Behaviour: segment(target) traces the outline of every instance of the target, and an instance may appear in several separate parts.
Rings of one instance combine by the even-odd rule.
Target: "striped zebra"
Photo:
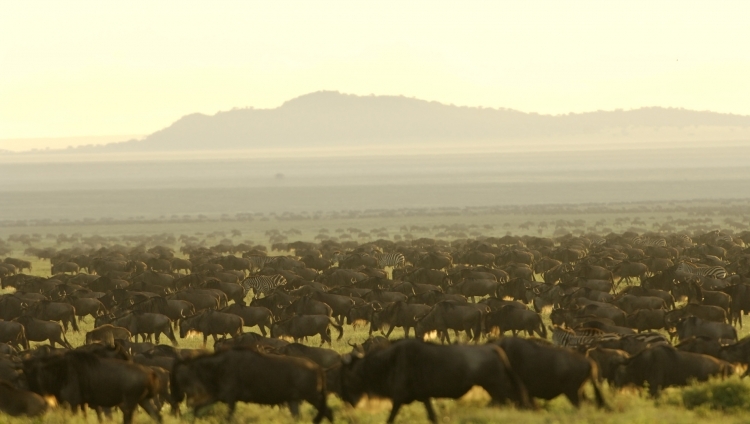
[[[607,243],[607,240],[604,238],[596,236],[591,236],[593,237],[589,237],[589,241],[590,240],[592,245],[601,246]]]
[[[380,253],[376,252],[374,255],[378,261],[378,265],[380,268],[391,267],[403,267],[405,264],[405,258],[403,254],[399,253]]]
[[[575,331],[570,329],[563,328],[556,325],[552,329],[552,340],[553,344],[565,347],[575,348],[582,347],[587,347],[600,341],[609,340],[614,340],[619,339],[618,334],[608,333],[596,328],[583,328]]]
[[[631,239],[632,245],[645,246],[651,246],[666,247],[667,243],[666,239],[659,237],[638,236]]]
[[[272,264],[275,260],[277,256],[248,255],[248,256],[244,257],[250,261],[252,270],[261,270],[266,267],[266,265]]]
[[[284,276],[278,274],[274,275],[266,275],[247,278],[241,282],[246,297],[252,287],[254,291],[254,298],[258,298],[262,294],[266,295],[275,289],[276,287],[286,285],[287,281]]]
[[[722,232],[719,232],[716,236],[716,242],[714,242],[718,244],[721,243],[726,243],[730,244],[730,245],[735,243],[733,238],[729,235]]]
[[[701,267],[692,263],[688,262],[682,262],[677,266],[676,271],[679,272],[694,275],[703,276],[716,279],[723,279],[727,278],[728,274],[725,268],[718,266],[713,266]]]
[[[331,262],[335,264],[339,264],[343,261],[347,260],[351,257],[351,253],[349,252],[342,252],[338,251],[333,254],[331,258]]]
[[[692,246],[694,244],[692,239],[687,235],[683,234],[678,234],[674,236],[674,241],[677,241],[679,246],[688,247],[688,246]]]

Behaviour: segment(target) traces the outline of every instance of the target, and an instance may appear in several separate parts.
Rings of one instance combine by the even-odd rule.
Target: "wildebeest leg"
[[[394,325],[390,325],[389,328],[388,332],[385,335],[386,338],[390,338],[389,337],[395,327]],[[382,333],[382,330],[381,331]]]
[[[120,407],[123,413],[123,424],[130,424],[132,423],[135,406],[130,404],[126,401],[126,403],[122,404]]]
[[[402,405],[400,401],[393,400],[392,410],[391,411],[388,418],[387,423],[390,423],[389,424],[394,422],[395,418],[398,413],[401,406]]]
[[[410,327],[406,326],[402,327],[404,328],[404,337],[407,338],[409,337],[409,333]]]
[[[299,416],[299,401],[288,401],[287,405],[293,417],[298,418]]]
[[[573,389],[565,392],[565,395],[574,407],[579,408],[580,406],[580,394],[578,389]]]
[[[232,419],[236,409],[236,404],[238,403],[234,400],[228,402],[228,407],[227,420],[229,423]]]
[[[437,418],[434,410],[431,404],[431,402],[430,398],[426,398],[428,399],[421,401],[424,405],[427,412],[428,418],[432,423],[437,423]]]
[[[159,409],[153,399],[143,399],[139,404],[154,420],[160,423],[162,422],[162,418]]]

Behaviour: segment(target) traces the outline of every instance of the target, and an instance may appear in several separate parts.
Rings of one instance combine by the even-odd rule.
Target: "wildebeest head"
[[[343,400],[353,406],[356,406],[365,394],[367,389],[364,372],[364,354],[355,350],[350,353],[342,356],[342,367],[340,375],[341,381],[341,396]]]
[[[191,330],[197,330],[199,324],[204,314],[201,314],[179,320],[180,338],[184,339],[188,334]]]

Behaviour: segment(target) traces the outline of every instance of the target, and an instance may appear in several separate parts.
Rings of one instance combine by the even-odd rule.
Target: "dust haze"
[[[397,97],[357,97],[325,92],[296,98],[277,109],[232,111],[210,116],[189,116],[144,139],[69,149],[0,155],[0,192],[4,198],[0,214],[4,220],[157,217],[190,214],[216,215],[258,212],[298,212],[569,203],[592,203],[742,198],[749,197],[750,117],[659,108],[561,116],[546,116],[506,110],[463,108]]]

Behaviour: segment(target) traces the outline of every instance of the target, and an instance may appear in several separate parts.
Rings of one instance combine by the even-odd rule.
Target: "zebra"
[[[728,274],[725,268],[720,266],[716,266],[700,267],[694,264],[687,262],[681,262],[676,269],[677,272],[707,277],[717,279],[723,279],[727,278]]]
[[[630,240],[633,245],[646,246],[651,246],[666,247],[667,243],[666,239],[659,237],[636,236]]]
[[[351,258],[352,254],[351,252],[345,252],[335,251],[331,258],[331,262],[336,264],[340,264],[341,262]]]
[[[271,264],[275,261],[276,257],[274,256],[250,255],[244,257],[249,260],[251,265],[251,269],[261,270],[267,265]]]
[[[552,329],[552,340],[553,344],[565,347],[575,348],[582,347],[586,347],[601,341],[615,340],[619,339],[619,335],[605,332],[599,329],[593,328],[585,328],[577,330],[566,329],[556,325]]]
[[[607,240],[604,238],[596,236],[589,237],[590,240],[592,245],[601,246],[602,246],[607,243]]]
[[[275,289],[276,287],[286,285],[287,281],[284,276],[277,274],[275,275],[266,275],[247,278],[241,282],[241,284],[244,290],[244,294],[246,297],[252,287],[254,291],[254,298],[258,298],[260,294],[266,295]]]
[[[378,265],[380,268],[391,267],[403,267],[405,264],[405,258],[403,254],[399,253],[377,253],[373,254],[378,261]]]

